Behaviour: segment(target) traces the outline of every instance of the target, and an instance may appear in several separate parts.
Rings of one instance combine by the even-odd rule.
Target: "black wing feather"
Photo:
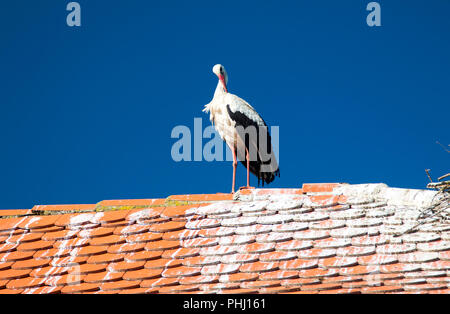
[[[266,128],[260,128],[261,125],[256,121],[239,111],[232,112],[229,105],[227,105],[227,111],[230,117],[236,124],[236,126],[240,126],[246,128],[250,126],[254,126],[256,130],[257,134],[257,148],[259,152],[259,144],[260,132],[266,132],[267,145],[266,146],[268,151],[267,153],[271,154],[272,145],[271,144],[271,137],[266,124],[260,116],[263,126]],[[258,153],[257,155],[257,160],[250,160],[249,164],[249,168],[250,172],[257,176],[258,180],[258,186],[262,180],[262,185],[271,183],[275,178],[275,176],[280,176],[280,172],[279,167],[273,172],[262,172],[260,167],[264,164],[270,164],[270,160],[266,161],[262,161]],[[241,139],[245,142],[245,146],[249,151],[249,138],[247,133],[245,139]],[[244,167],[247,167],[246,155],[244,153],[244,160],[240,160]]]

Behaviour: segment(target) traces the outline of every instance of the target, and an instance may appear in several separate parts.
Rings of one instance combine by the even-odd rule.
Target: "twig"
[[[447,153],[450,153],[450,150],[448,149],[438,141],[435,142],[442,147]]]
[[[433,182],[433,181],[429,173],[430,169],[425,169],[425,171],[431,183]]]

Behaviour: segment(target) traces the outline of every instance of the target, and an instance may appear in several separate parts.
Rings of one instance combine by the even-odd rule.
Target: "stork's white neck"
[[[214,95],[214,98],[218,96],[221,96],[226,94],[225,88],[224,87],[221,81],[219,79],[218,82]]]

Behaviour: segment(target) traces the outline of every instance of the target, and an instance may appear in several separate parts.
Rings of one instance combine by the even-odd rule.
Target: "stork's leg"
[[[250,159],[248,150],[246,147],[246,158],[247,174],[247,186],[243,187],[240,188],[243,189],[254,189],[254,187],[251,187],[250,184],[250,170],[249,172],[250,164]]]
[[[233,156],[233,170],[232,187],[232,193],[235,193],[235,187],[236,171],[237,163],[236,152],[236,148],[232,147],[229,148],[231,149]]]
[[[246,149],[247,168],[247,188],[251,186],[250,185],[249,182],[250,184],[249,168],[250,164],[249,163],[249,153],[247,148]]]

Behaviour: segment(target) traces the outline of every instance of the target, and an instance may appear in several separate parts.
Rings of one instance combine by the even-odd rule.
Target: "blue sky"
[[[105,199],[166,197],[171,194],[230,192],[232,167],[230,162],[173,162],[170,149],[176,140],[170,137],[172,129],[179,124],[193,128],[194,118],[202,117],[204,127],[209,124],[208,116],[200,111],[211,100],[217,81],[210,68],[218,62],[226,66],[229,76],[229,91],[245,99],[256,108],[269,125],[280,127],[280,176],[268,187],[297,187],[306,182],[337,182],[360,183],[383,182],[391,186],[410,188],[425,188],[428,179],[423,169],[430,168],[434,178],[449,172],[449,155],[435,141],[450,145],[448,122],[450,111],[450,78],[449,1],[380,1],[382,27],[367,27],[367,1],[105,1],[80,0],[82,27],[67,27],[67,1],[40,0],[25,3],[11,0],[0,3],[0,208],[29,208],[37,204],[92,203]],[[239,164],[237,186],[245,185],[245,169]]]

